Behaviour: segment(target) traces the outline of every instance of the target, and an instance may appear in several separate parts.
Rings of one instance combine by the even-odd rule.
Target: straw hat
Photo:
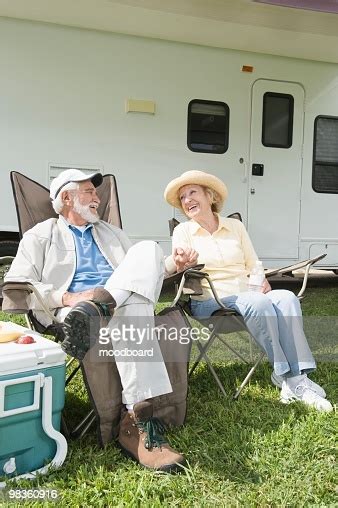
[[[183,173],[182,175],[172,180],[167,186],[164,192],[164,198],[168,203],[177,208],[181,208],[181,203],[179,197],[179,189],[186,185],[199,185],[210,188],[216,192],[220,196],[219,208],[222,207],[228,195],[227,187],[225,185],[219,178],[211,174],[197,170],[192,170]]]

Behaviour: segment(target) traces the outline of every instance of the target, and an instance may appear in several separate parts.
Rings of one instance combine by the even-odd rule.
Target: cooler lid
[[[11,322],[0,322],[1,332],[21,332],[22,336],[27,335],[31,336],[35,342],[30,344],[18,344],[14,342],[0,342],[0,376],[33,369],[50,367],[54,365],[59,365],[65,362],[66,355],[62,350],[60,345],[54,341],[45,338],[38,333],[29,329]]]

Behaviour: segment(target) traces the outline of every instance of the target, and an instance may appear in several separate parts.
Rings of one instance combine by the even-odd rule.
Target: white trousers
[[[117,326],[128,317],[135,327],[142,329],[145,325],[154,328],[154,306],[158,299],[161,290],[165,269],[162,249],[153,241],[142,241],[132,246],[128,251],[123,261],[115,270],[105,285],[105,289],[110,292],[116,289],[129,290],[133,294],[126,300],[122,306],[115,310],[114,315],[110,323],[110,327]],[[153,354],[149,361],[141,360],[142,356],[131,361],[123,360],[119,361],[116,355],[116,363],[120,376],[123,389],[122,400],[124,404],[132,404],[153,397],[172,392],[172,388],[162,356],[157,339],[150,342]],[[121,341],[114,343],[114,350],[127,348],[134,349],[136,345],[132,342]],[[141,352],[145,349],[149,349],[149,342],[144,341],[136,347]]]
[[[154,327],[154,307],[158,299],[161,289],[165,270],[163,253],[160,247],[153,241],[142,241],[132,246],[128,251],[124,259],[109,278],[105,285],[105,289],[111,293],[116,289],[128,290],[132,293],[122,306],[116,309],[109,325],[110,328],[121,325],[125,318],[131,321],[135,328],[142,328],[146,322],[148,327]],[[157,339],[151,342],[153,356],[147,361],[140,357],[133,359],[120,358],[116,354],[115,359],[122,385],[122,400],[124,404],[132,404],[149,398],[173,392]],[[127,348],[131,350],[135,349],[135,343],[127,341],[128,336],[124,336],[124,340],[119,342],[114,341],[113,347],[115,351]],[[58,312],[57,317],[63,320],[72,308],[64,307]],[[149,349],[149,342],[145,341],[137,346],[137,350]]]

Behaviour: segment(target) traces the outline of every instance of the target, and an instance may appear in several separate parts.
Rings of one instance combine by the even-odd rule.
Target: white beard
[[[73,210],[85,220],[89,223],[95,223],[99,221],[100,220],[97,214],[93,213],[89,207],[91,205],[81,205],[77,196],[75,196],[74,199]]]

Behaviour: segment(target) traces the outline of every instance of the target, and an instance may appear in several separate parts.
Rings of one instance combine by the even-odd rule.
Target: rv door
[[[248,229],[258,255],[261,259],[298,259],[300,207],[304,106],[304,91],[301,85],[294,83],[258,79],[252,87],[252,105],[249,180],[248,197]]]

